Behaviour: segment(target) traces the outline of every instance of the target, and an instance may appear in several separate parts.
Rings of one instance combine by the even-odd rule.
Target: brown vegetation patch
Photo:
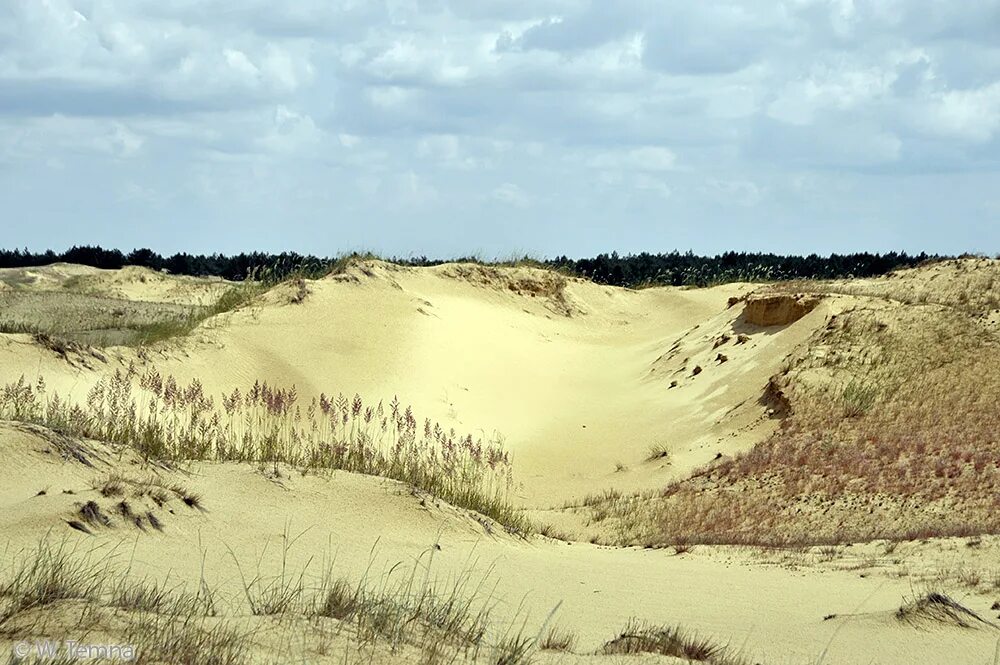
[[[959,307],[867,303],[837,315],[790,356],[783,371],[771,378],[760,401],[783,420],[777,432],[747,452],[696,471],[690,478],[672,483],[657,495],[599,500],[590,506],[594,521],[604,521],[623,544],[688,542],[727,543],[775,546],[1000,533],[1000,409],[1000,336]]]
[[[107,462],[97,451],[93,446],[78,438],[71,437],[49,428],[23,422],[15,422],[12,426],[22,431],[27,432],[43,440],[52,446],[42,451],[46,453],[56,452],[64,460],[73,460],[88,467],[95,467],[94,462],[105,463]],[[0,403],[9,396],[12,402],[17,399],[13,394],[19,392],[23,394],[28,385],[22,381],[3,388],[4,393],[0,398]],[[19,415],[27,416],[27,412],[21,413],[11,410],[12,420],[19,420]]]

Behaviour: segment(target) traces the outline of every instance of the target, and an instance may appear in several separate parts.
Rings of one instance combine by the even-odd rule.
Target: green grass
[[[844,415],[849,418],[855,418],[861,416],[870,411],[877,401],[880,392],[877,387],[857,381],[851,381],[845,388],[843,392],[843,397]]]

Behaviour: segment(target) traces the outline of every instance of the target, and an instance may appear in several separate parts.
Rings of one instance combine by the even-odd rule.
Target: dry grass
[[[109,606],[135,612],[142,612],[167,616],[204,617],[215,616],[214,599],[202,590],[197,594],[186,593],[179,585],[170,586],[166,583],[149,580],[136,580],[123,576],[109,582],[105,603]]]
[[[105,570],[109,562],[95,563],[91,552],[79,551],[65,541],[55,545],[45,542],[40,543],[37,549],[17,563],[0,586],[0,636],[10,637],[17,632],[17,620],[35,610],[66,600],[96,601],[100,598],[106,578]]]
[[[91,489],[100,496],[78,505],[78,511],[69,526],[93,534],[99,527],[116,528],[121,520],[126,526],[133,526],[145,531],[148,526],[156,530],[163,530],[164,526],[155,511],[164,507],[170,513],[174,512],[169,503],[179,502],[191,510],[205,510],[201,497],[177,483],[168,483],[153,474],[139,480],[118,472],[104,476],[100,476],[91,481]]]
[[[474,584],[472,573],[460,575],[451,581],[439,582],[428,579],[424,566],[416,564],[408,570],[399,566],[391,568],[377,581],[361,580],[353,585],[342,578],[327,575],[309,610],[313,615],[334,618],[352,625],[359,640],[371,645],[381,641],[396,649],[405,643],[415,643],[427,649],[431,644],[443,641],[453,648],[478,650],[486,644],[491,625],[489,598],[481,598],[483,581]]]
[[[0,292],[0,333],[25,333],[34,335],[49,348],[61,354],[66,350],[90,346],[138,345],[191,329],[212,310],[208,307],[134,301],[94,294],[25,290]]]
[[[248,634],[228,623],[210,621],[189,616],[179,617],[154,616],[151,620],[131,620],[123,635],[124,640],[135,645],[138,656],[134,662],[151,664],[175,662],[196,665],[242,665],[248,661],[251,644]]]
[[[103,497],[107,498],[122,497],[129,497],[136,499],[146,497],[158,507],[162,507],[171,501],[178,500],[190,508],[203,509],[203,502],[201,496],[190,491],[179,483],[175,482],[168,483],[156,475],[149,474],[142,478],[138,478],[116,472],[94,479],[91,483],[91,487]]]
[[[491,517],[513,533],[528,533],[529,521],[507,501],[512,481],[510,460],[498,435],[486,440],[461,435],[425,419],[421,428],[412,410],[396,401],[366,405],[358,394],[352,400],[342,395],[330,398],[322,394],[301,406],[295,387],[284,389],[257,382],[245,393],[237,389],[216,399],[206,394],[197,379],[184,386],[151,370],[141,374],[132,369],[100,379],[89,392],[85,403],[78,404],[46,390],[42,379],[32,386],[22,378],[0,389],[0,418],[44,425],[63,433],[132,447],[146,459],[165,461],[215,460],[247,462],[275,466],[283,464],[312,469],[336,469],[386,477],[405,482],[449,503]],[[200,498],[185,494],[184,502],[196,506]]]
[[[136,328],[137,336],[134,344],[149,345],[188,335],[209,318],[247,306],[257,297],[266,291],[269,287],[263,283],[248,280],[230,287],[210,306],[189,308],[183,315],[165,318]]]
[[[567,297],[566,288],[569,282],[566,276],[547,268],[537,268],[529,262],[517,261],[499,265],[522,268],[516,271],[504,270],[495,266],[472,263],[457,263],[447,267],[445,274],[461,279],[477,286],[492,288],[513,293],[520,296],[535,297],[542,299],[548,309],[562,316],[571,317],[580,312],[577,306]]]
[[[670,456],[670,452],[666,445],[662,444],[655,444],[649,447],[645,460],[647,462],[652,462],[660,460],[667,461]]]
[[[794,412],[778,433],[749,452],[713,469],[700,483],[677,483],[664,492],[667,508],[662,517],[672,529],[690,533],[699,539],[735,542],[753,542],[761,531],[796,540],[790,525],[811,533],[814,542],[827,541],[913,538],[940,535],[969,535],[1000,530],[1000,469],[995,454],[1000,428],[1000,354],[992,342],[985,340],[977,352],[921,368],[912,381],[885,382],[888,396],[877,402],[871,392],[854,392],[845,411],[830,408],[835,394],[790,390]],[[709,488],[703,499],[694,496]]]
[[[556,540],[559,540],[568,542],[573,539],[566,533],[547,523],[543,523],[536,527],[536,531],[539,535]]]
[[[121,345],[136,346],[149,345],[190,333],[210,317],[246,306],[273,284],[249,280],[230,286],[211,305],[187,305],[172,303],[146,302],[107,296],[98,292],[62,291],[38,291],[27,289],[17,289],[0,292],[0,333],[32,333],[39,342],[60,355],[66,355],[67,351],[97,353],[89,348]],[[306,292],[303,281],[298,294],[303,300]]]

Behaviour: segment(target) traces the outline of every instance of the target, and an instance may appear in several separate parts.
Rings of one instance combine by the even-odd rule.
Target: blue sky
[[[363,249],[398,255],[587,255],[602,251],[755,250],[790,252],[881,250],[1000,253],[1000,0],[778,0],[771,2],[690,2],[547,0],[298,0],[2,0],[0,12],[0,246],[62,249],[74,242],[195,252],[286,249],[321,254]]]

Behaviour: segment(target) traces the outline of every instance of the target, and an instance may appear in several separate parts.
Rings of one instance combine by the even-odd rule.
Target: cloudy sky
[[[1000,252],[1000,0],[806,0],[674,2],[647,0],[0,0],[0,246],[39,249],[85,243],[175,251],[293,250],[322,254],[364,249],[399,255],[586,255],[601,251],[758,250],[825,253],[860,249]]]

